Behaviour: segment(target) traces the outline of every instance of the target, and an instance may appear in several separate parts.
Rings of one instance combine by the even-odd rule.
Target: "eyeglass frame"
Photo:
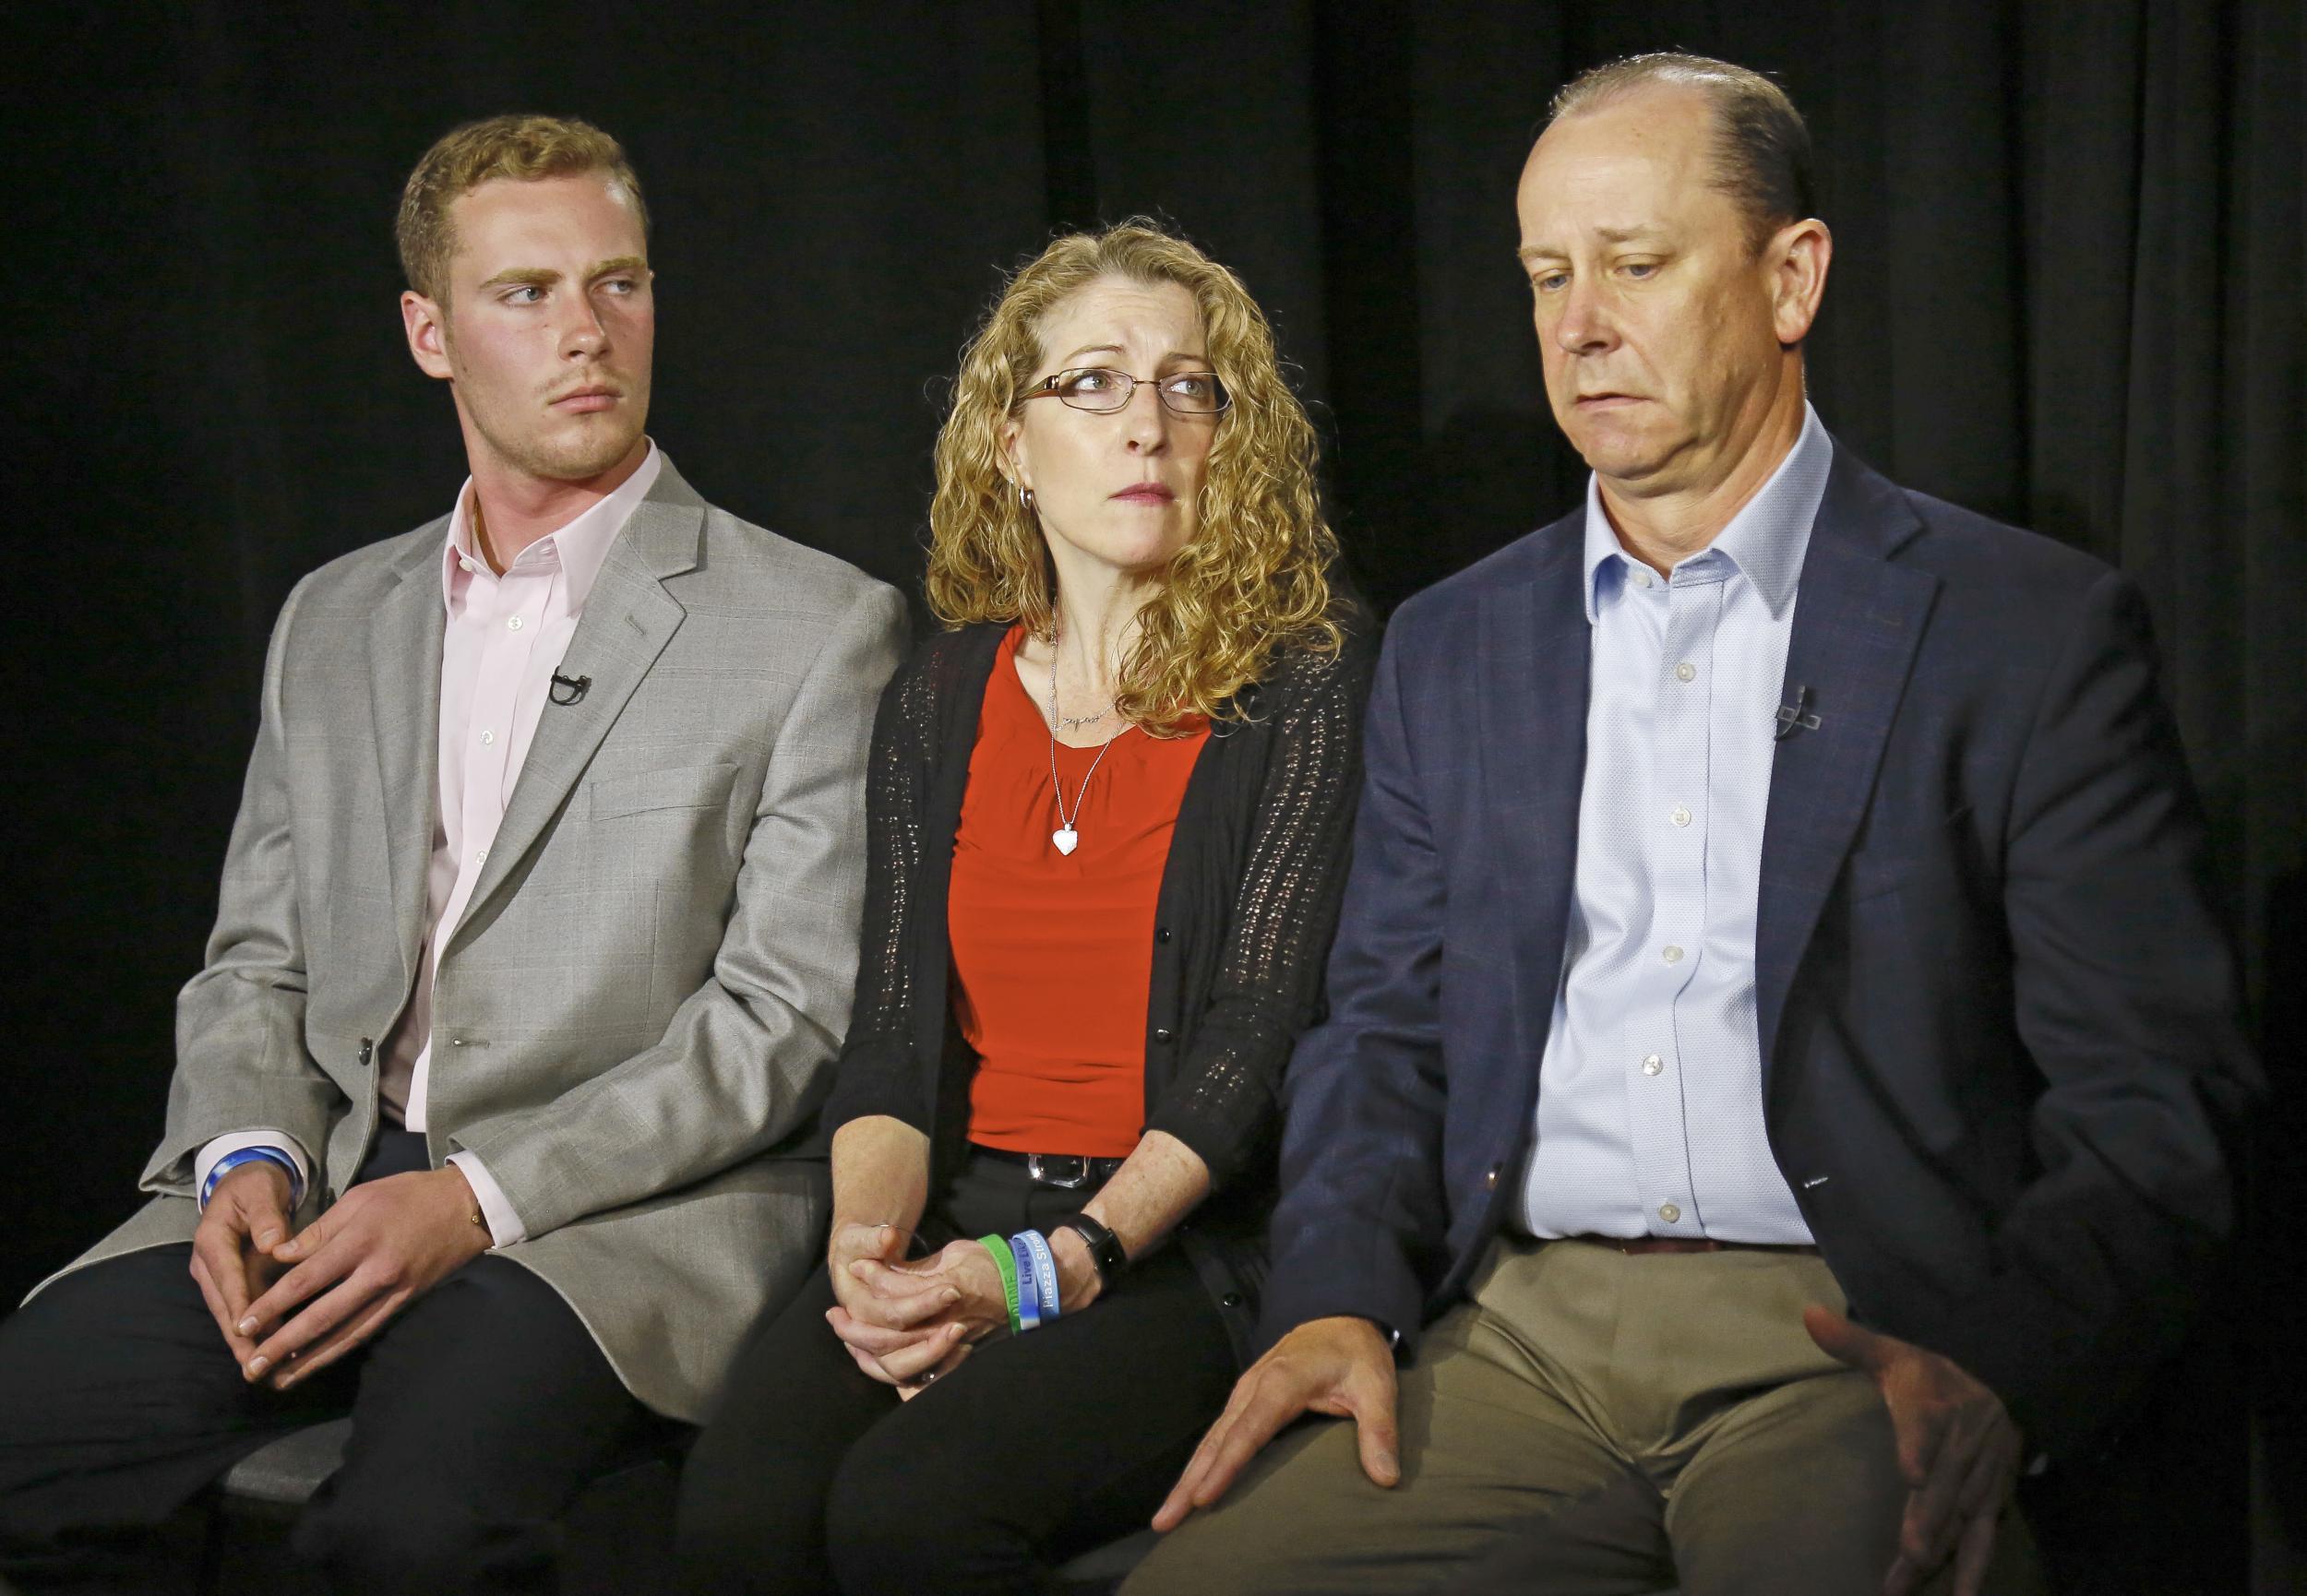
[[[1215,370],[1179,372],[1164,378],[1141,378],[1117,367],[1093,365],[1067,368],[1044,378],[1018,399],[1018,404],[1036,398],[1056,397],[1068,408],[1093,414],[1118,414],[1129,408],[1139,387],[1154,386],[1158,403],[1172,415],[1191,419],[1213,418],[1225,414],[1233,406],[1233,393]],[[1103,372],[1130,384],[1127,396],[1110,409],[1101,410],[1071,403],[1059,385],[1066,379],[1091,372]],[[1222,401],[1211,411],[1180,410],[1163,393],[1161,384],[1194,377],[1207,377],[1215,385]]]

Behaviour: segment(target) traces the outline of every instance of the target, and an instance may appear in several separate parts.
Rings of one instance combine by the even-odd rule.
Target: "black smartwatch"
[[[1110,1228],[1084,1212],[1064,1221],[1058,1228],[1070,1230],[1084,1243],[1103,1285],[1110,1287],[1128,1270],[1130,1260],[1118,1239]]]

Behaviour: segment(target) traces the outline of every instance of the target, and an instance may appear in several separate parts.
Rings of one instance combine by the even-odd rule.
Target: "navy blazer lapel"
[[[1832,473],[1813,527],[1797,597],[1782,703],[1807,686],[1816,727],[1799,728],[1777,744],[1772,773],[1762,858],[1755,952],[1758,1023],[1765,1086],[1787,993],[1871,796],[1874,779],[1938,586],[1936,577],[1894,565],[1890,557],[1921,525],[1899,491],[1837,444]]]
[[[1560,974],[1575,872],[1592,641],[1583,590],[1584,510],[1537,532],[1529,578],[1489,590],[1482,596],[1476,641],[1478,759],[1483,774],[1484,851],[1501,879],[1521,884],[1521,910],[1510,916],[1514,942],[1513,999],[1516,1028],[1533,1061],[1543,1048]]]

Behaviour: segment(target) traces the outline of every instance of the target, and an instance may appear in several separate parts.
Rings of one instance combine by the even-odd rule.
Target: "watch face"
[[[1082,1239],[1102,1279],[1110,1280],[1118,1277],[1128,1266],[1128,1257],[1111,1229],[1085,1214],[1081,1214],[1069,1223]]]

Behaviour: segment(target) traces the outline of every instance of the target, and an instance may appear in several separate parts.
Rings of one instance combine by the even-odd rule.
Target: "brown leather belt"
[[[1693,1254],[1741,1250],[1818,1256],[1820,1250],[1813,1245],[1756,1244],[1719,1241],[1710,1238],[1689,1238],[1651,1236],[1624,1238],[1583,1233],[1563,1239],[1612,1248],[1630,1256],[1662,1254]]]

